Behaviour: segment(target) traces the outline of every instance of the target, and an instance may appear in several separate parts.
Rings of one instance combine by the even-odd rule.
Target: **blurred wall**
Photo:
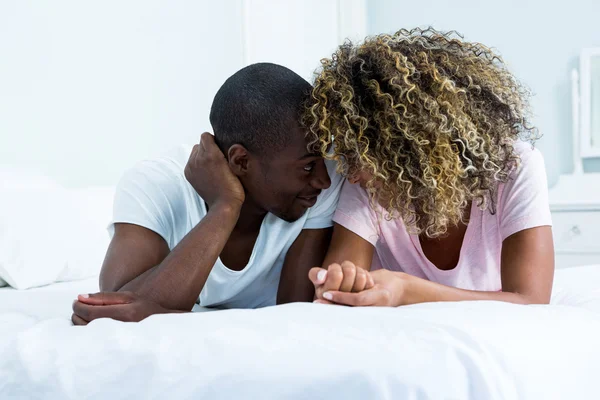
[[[423,0],[418,2],[393,0],[369,0],[368,5],[368,34],[393,32],[401,28],[426,27],[431,25],[439,30],[458,30],[468,40],[480,42],[497,49],[508,64],[512,72],[535,93],[532,103],[535,114],[535,122],[544,136],[536,145],[544,153],[550,185],[554,184],[561,173],[568,173],[572,171],[571,101],[570,70],[578,67],[579,50],[586,47],[600,47],[600,31],[598,23],[600,14],[600,0],[572,0],[567,2],[535,0],[509,0],[498,2],[471,0]],[[584,162],[584,170],[589,171],[600,171],[600,159],[591,159]]]

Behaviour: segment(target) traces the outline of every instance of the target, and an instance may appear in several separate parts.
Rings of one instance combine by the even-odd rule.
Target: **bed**
[[[525,399],[600,398],[600,265],[557,270],[552,304],[548,306],[519,306],[494,302],[431,303],[393,309],[379,308],[362,309],[310,304],[293,304],[256,310],[236,310],[199,312],[183,315],[156,315],[136,324],[103,319],[92,322],[86,327],[73,327],[70,322],[70,306],[76,294],[97,291],[97,278],[56,284],[29,290],[0,289],[0,398],[89,399],[167,398],[222,399],[244,398],[277,399],[387,398],[392,399]]]

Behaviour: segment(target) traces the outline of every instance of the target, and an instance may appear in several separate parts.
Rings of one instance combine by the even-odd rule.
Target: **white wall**
[[[366,0],[244,0],[244,34],[246,46],[245,60],[247,64],[263,61],[279,63],[293,70],[311,82],[322,58],[330,57],[340,43],[347,37],[353,38],[358,37],[363,38],[366,34]]]
[[[456,30],[465,35],[465,39],[480,42],[496,48],[500,52],[514,74],[532,89],[535,94],[532,103],[536,117],[534,121],[545,136],[538,142],[538,146],[545,156],[550,185],[555,183],[560,173],[569,173],[572,169],[571,113],[570,90],[570,70],[578,65],[579,52],[583,47],[600,47],[600,1],[594,0],[549,1],[539,0],[509,0],[496,2],[473,0],[456,0],[452,1],[438,0],[405,1],[395,0],[369,0],[368,5],[368,34],[396,31],[401,28],[425,27],[431,25],[440,30]],[[586,171],[600,171],[600,160],[589,160],[584,163]]]
[[[153,156],[176,144],[196,142],[203,131],[211,130],[207,115],[215,93],[226,78],[246,64],[267,60],[284,65],[310,80],[322,57],[328,57],[345,36],[363,37],[366,33],[366,4],[364,0],[200,0],[196,1],[136,0],[106,0],[102,1],[56,0],[45,2],[30,0],[0,0],[0,168],[9,166],[30,169],[45,174],[68,186],[114,185],[125,169],[141,159]]]
[[[113,185],[124,170],[140,159],[148,157],[176,144],[196,142],[203,131],[209,130],[208,113],[212,98],[224,80],[243,65],[241,18],[241,0],[211,1],[105,0],[101,1],[57,0],[42,2],[30,0],[1,0],[0,8],[0,166],[12,165],[40,171],[69,186]]]

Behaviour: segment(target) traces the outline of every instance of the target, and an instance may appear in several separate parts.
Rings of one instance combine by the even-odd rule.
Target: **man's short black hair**
[[[291,134],[289,130],[290,125],[295,123],[299,125],[300,111],[303,101],[313,88],[307,81],[291,70],[280,65],[269,63],[257,63],[245,67],[226,80],[217,93],[213,101],[210,114],[210,121],[214,131],[216,142],[224,153],[234,144],[241,144],[250,151],[264,155],[281,149],[286,145]]]

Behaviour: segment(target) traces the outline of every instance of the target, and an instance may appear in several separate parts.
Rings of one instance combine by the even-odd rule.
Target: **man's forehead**
[[[312,141],[306,129],[299,127],[295,127],[289,131],[289,138],[285,146],[276,154],[285,156],[285,158],[291,158],[298,160],[314,157],[320,157],[320,154],[314,149],[309,148]]]

